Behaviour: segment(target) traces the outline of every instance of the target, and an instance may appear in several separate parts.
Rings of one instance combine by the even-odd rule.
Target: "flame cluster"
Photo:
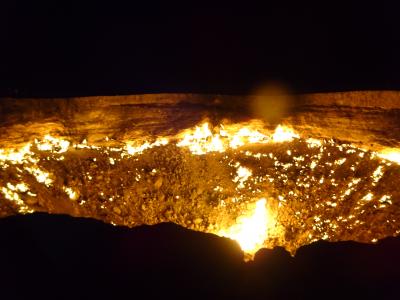
[[[295,138],[299,138],[299,135],[294,132],[290,127],[279,125],[273,133],[266,131],[262,122],[258,120],[252,120],[252,121],[236,124],[228,124],[215,126],[214,128],[210,128],[210,124],[206,121],[193,129],[188,129],[178,134],[178,138],[177,147],[188,147],[192,153],[198,155],[205,154],[209,152],[224,152],[230,149],[236,149],[243,146],[251,144],[259,144],[291,141]]]
[[[270,230],[277,226],[277,220],[268,205],[269,201],[264,195],[269,192],[259,189],[264,183],[286,185],[288,180],[287,173],[306,169],[310,171],[310,175],[299,176],[296,182],[296,189],[287,189],[286,193],[276,196],[280,209],[285,209],[290,199],[300,197],[299,190],[308,190],[314,185],[329,185],[336,188],[339,184],[332,174],[344,165],[354,172],[359,163],[355,158],[361,159],[367,155],[372,159],[376,158],[381,160],[368,179],[371,188],[376,187],[384,175],[386,169],[393,163],[400,164],[400,149],[386,149],[380,153],[368,152],[348,144],[338,144],[334,141],[302,137],[290,127],[279,125],[274,131],[268,130],[261,120],[252,120],[248,122],[233,124],[226,123],[213,126],[207,121],[192,128],[186,129],[174,136],[132,141],[124,141],[122,146],[112,147],[89,145],[86,140],[76,144],[62,138],[46,135],[41,139],[37,139],[17,149],[0,149],[0,171],[6,170],[13,165],[18,171],[17,178],[9,181],[0,177],[0,196],[14,205],[19,213],[30,213],[35,210],[29,205],[29,199],[37,197],[37,191],[24,180],[25,176],[30,176],[46,189],[52,189],[57,177],[43,166],[43,160],[63,161],[71,150],[90,150],[106,155],[110,166],[114,166],[125,159],[136,159],[153,148],[173,145],[195,156],[217,153],[224,155],[229,152],[231,157],[240,156],[251,159],[260,164],[266,161],[272,166],[278,175],[260,174],[259,170],[224,156],[226,163],[232,170],[232,181],[238,196],[231,197],[231,204],[222,199],[218,204],[220,208],[245,202],[235,224],[223,227],[218,227],[208,231],[236,240],[246,253],[252,254],[265,245]],[[393,204],[392,195],[387,194],[377,195],[371,190],[366,190],[356,201],[354,211],[346,216],[336,216],[336,219],[325,219],[318,215],[313,216],[313,229],[318,236],[309,235],[307,241],[311,242],[319,238],[328,239],[341,223],[345,223],[349,226],[356,226],[362,222],[356,217],[363,214],[366,206],[372,205],[379,210]],[[316,204],[316,209],[336,209],[344,201],[360,191],[359,186],[362,178],[353,178],[340,188],[341,194],[332,194],[331,198]],[[272,145],[278,143],[288,143],[284,158],[275,156],[272,152],[268,153],[253,151],[254,147]],[[81,193],[77,187],[63,184],[61,190],[69,200],[85,205],[86,199],[80,199]],[[297,141],[300,146],[305,145],[309,154],[301,156],[292,144]],[[330,174],[321,176],[319,171],[322,167],[331,169]],[[302,218],[303,212],[299,210],[293,212],[293,218]],[[336,151],[335,160],[327,160],[332,151]],[[213,189],[217,193],[223,193],[223,187],[217,186]],[[143,179],[139,173],[133,177],[138,182]],[[89,172],[83,175],[90,181],[92,177]],[[154,183],[155,188],[161,186],[162,180]],[[109,196],[108,201],[113,203],[115,196]],[[155,176],[158,171],[154,169],[150,172]],[[98,197],[103,197],[105,192],[100,192]]]

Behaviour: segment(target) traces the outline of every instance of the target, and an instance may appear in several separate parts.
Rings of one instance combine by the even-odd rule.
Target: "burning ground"
[[[398,153],[396,149],[383,153],[364,150],[348,143],[330,139],[317,139],[299,134],[287,126],[279,126],[272,132],[259,119],[240,123],[225,122],[215,126],[206,121],[193,128],[186,129],[172,136],[145,137],[136,140],[114,141],[106,138],[103,146],[93,145],[84,140],[76,143],[64,138],[46,135],[18,148],[0,150],[0,216],[39,211],[94,218],[116,225],[133,226],[171,222],[193,230],[212,233],[235,239],[250,258],[261,247],[283,246],[293,254],[300,246],[319,240],[337,241],[350,240],[369,243],[385,237],[399,234],[400,202]]]

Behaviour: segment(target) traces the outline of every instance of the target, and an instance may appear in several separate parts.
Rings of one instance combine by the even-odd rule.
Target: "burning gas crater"
[[[267,130],[264,123],[257,119],[245,123],[223,124],[213,127],[207,122],[181,132],[175,136],[147,138],[124,142],[109,140],[110,146],[89,145],[85,140],[75,145],[66,138],[47,135],[20,148],[0,150],[0,216],[41,211],[95,218],[116,225],[134,226],[164,222],[174,222],[187,228],[216,234],[236,240],[249,258],[261,247],[283,246],[294,254],[298,247],[320,239],[333,241],[352,240],[363,242],[374,242],[383,237],[400,234],[400,204],[400,151],[392,148],[381,153],[367,151],[339,141],[303,137],[286,126],[279,126],[273,131]]]

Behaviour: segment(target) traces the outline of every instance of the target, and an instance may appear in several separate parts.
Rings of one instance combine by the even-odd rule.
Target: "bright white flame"
[[[149,142],[145,142],[144,144],[137,146],[133,146],[132,144],[128,144],[126,145],[126,149],[128,153],[128,154],[133,155],[142,153],[145,150],[149,148],[150,148],[151,144]]]
[[[75,200],[79,197],[78,196],[77,192],[72,189],[73,188],[67,187],[63,187],[63,189],[69,197],[71,200]]]
[[[11,190],[15,191],[24,192],[28,191],[28,186],[24,183],[19,183],[15,185],[10,184],[12,183],[7,183],[7,187]]]
[[[276,142],[287,142],[291,141],[295,138],[299,138],[299,135],[294,132],[293,129],[290,128],[285,126],[279,125],[278,125],[272,137],[273,141]]]
[[[317,139],[311,138],[309,138],[305,141],[308,143],[309,147],[313,148],[316,147],[321,147],[322,145],[322,141]]]
[[[177,147],[188,147],[190,151],[194,154],[200,155],[212,151],[216,151],[223,152],[224,149],[219,133],[214,136],[209,128],[209,124],[206,122],[200,126],[196,126],[193,133],[188,132],[184,132],[183,139],[177,143]]]
[[[25,167],[26,172],[27,171],[35,177],[38,182],[43,183],[47,186],[49,186],[51,185],[53,181],[50,177],[50,175],[49,173],[44,171],[39,168],[35,167],[29,168],[31,167]]]
[[[207,122],[195,127],[195,129],[188,129],[178,134],[179,141],[177,143],[177,147],[188,147],[193,154],[200,155],[210,152],[223,152],[230,148],[236,149],[247,144],[263,143],[267,143],[271,141],[270,137],[260,132],[264,129],[264,125],[262,122],[255,120],[250,120],[252,121],[236,124],[231,124],[219,125],[211,130]]]
[[[371,201],[374,195],[371,193],[369,193],[365,195],[361,200],[366,201]]]
[[[374,171],[372,176],[373,178],[373,183],[374,181],[373,185],[376,185],[377,182],[379,182],[379,180],[383,177],[384,173],[382,170],[382,166],[378,166],[376,170]]]
[[[219,134],[217,134],[212,137],[208,147],[207,150],[207,152],[221,152],[225,151],[222,141]]]
[[[15,185],[12,184],[8,182],[6,187],[2,187],[0,190],[3,194],[5,198],[17,204],[19,213],[29,213],[33,212],[29,207],[25,205],[24,201],[20,198],[19,192],[20,192],[24,193],[28,191],[28,186],[24,183],[19,183]]]
[[[151,148],[158,146],[167,145],[169,142],[167,138],[160,138],[155,141],[156,142],[150,143],[147,141],[144,143],[140,145],[136,146],[133,145],[135,144],[131,142],[127,142],[125,149],[126,149],[127,153],[131,155],[140,154],[145,150]]]
[[[313,161],[312,161],[310,165],[310,168],[313,169],[318,165],[317,162]]]
[[[23,205],[24,203],[21,199],[19,195],[19,194],[9,187],[8,188],[4,187],[2,187],[2,193],[4,194],[5,198],[11,201],[15,201],[18,205]]]
[[[261,248],[264,242],[267,238],[268,215],[266,207],[266,198],[261,198],[256,202],[254,210],[247,215],[241,216],[236,224],[226,230],[222,230],[217,234],[219,235],[230,238],[238,242],[242,250],[248,253],[254,253]]]
[[[236,183],[237,182],[239,182],[238,187],[239,188],[244,188],[244,182],[252,175],[252,171],[249,169],[245,167],[238,165],[237,174],[233,181]]]
[[[336,160],[333,162],[337,165],[342,165],[346,160],[346,158],[342,158],[337,160]]]
[[[269,137],[263,134],[256,130],[252,130],[248,128],[244,127],[237,131],[239,132],[234,133],[230,140],[229,145],[231,148],[236,148],[245,145],[245,140],[247,139],[249,143],[264,143],[269,141]]]
[[[70,143],[69,141],[53,137],[50,135],[45,135],[45,136],[42,141],[35,140],[38,149],[42,151],[53,151],[57,153],[62,153],[68,151],[68,150]]]
[[[378,156],[381,158],[400,164],[400,149],[393,149],[387,148],[389,149],[385,149],[378,153]]]
[[[13,149],[9,150],[0,149],[0,161],[2,162],[6,161],[11,163],[12,164],[21,164],[27,160],[27,159],[33,162],[31,157],[33,154],[30,150],[31,145],[30,143],[25,145],[21,148],[17,150]]]

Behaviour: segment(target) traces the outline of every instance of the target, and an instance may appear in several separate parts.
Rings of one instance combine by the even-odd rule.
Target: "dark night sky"
[[[27,1],[0,1],[0,96],[35,97],[50,97],[171,92],[248,93],[261,84],[271,81],[281,81],[297,93],[304,92],[377,89],[400,90],[400,7],[396,1],[354,4],[347,3],[339,7],[324,1],[307,6],[302,0],[294,4],[284,1],[258,7],[248,3],[198,7],[187,1],[187,5],[174,7],[169,3],[159,6],[149,1],[130,1],[130,5],[86,4],[55,0],[51,2]],[[80,299],[117,298],[126,292],[133,299],[143,292],[167,299],[180,295],[187,299],[204,295],[203,299],[221,299],[225,293],[242,299],[262,297],[301,299],[339,297],[346,298],[352,289],[356,299],[378,293],[377,298],[389,297],[400,279],[399,239],[395,239],[378,248],[339,246],[316,246],[295,262],[282,251],[263,251],[254,264],[243,265],[238,248],[229,241],[167,225],[128,231],[88,220],[84,221],[60,216],[34,216],[28,218],[0,220],[0,276],[0,299],[5,291],[11,295],[3,299],[15,299],[13,292],[25,292],[30,297],[47,295],[54,299]]]
[[[349,3],[339,6],[324,2],[307,5],[300,0],[296,5],[284,0],[261,6],[232,4],[203,7],[187,4],[182,6],[147,4],[132,1],[131,5],[74,4],[57,1],[41,4],[36,1],[9,3],[0,10],[2,44],[0,86],[2,95],[38,96],[85,95],[174,92],[248,93],[258,85],[268,81],[282,81],[296,92],[329,91],[365,89],[400,89],[400,63],[399,6],[381,1],[370,4],[365,1],[358,5]]]

